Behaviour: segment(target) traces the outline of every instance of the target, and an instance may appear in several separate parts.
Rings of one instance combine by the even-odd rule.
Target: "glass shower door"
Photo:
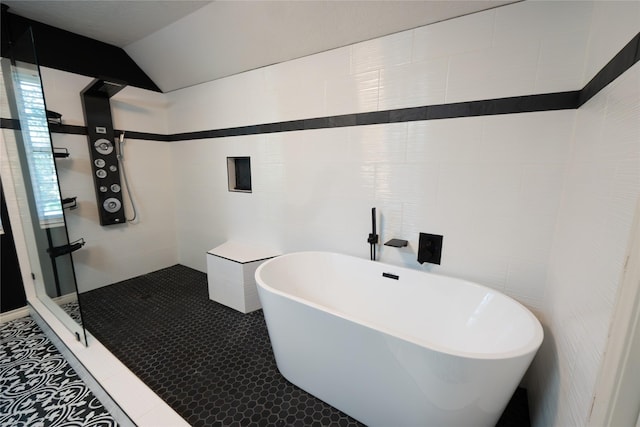
[[[84,241],[70,242],[66,225],[63,203],[57,176],[56,156],[53,149],[39,67],[37,63],[31,30],[11,43],[11,59],[2,58],[2,73],[12,119],[19,121],[19,126],[14,126],[14,132],[4,128],[4,140],[14,184],[17,202],[28,251],[32,277],[35,284],[37,298],[86,345],[86,337],[77,295],[77,285],[73,263],[72,252],[82,247]]]

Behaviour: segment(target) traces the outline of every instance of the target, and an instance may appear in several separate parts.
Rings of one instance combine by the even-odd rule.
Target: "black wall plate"
[[[419,243],[417,260],[421,265],[425,262],[439,265],[441,262],[441,257],[443,241],[443,235],[438,235],[423,233],[419,233]]]

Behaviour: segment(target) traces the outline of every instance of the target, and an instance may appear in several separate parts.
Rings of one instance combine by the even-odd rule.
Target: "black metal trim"
[[[56,258],[76,251],[82,248],[86,243],[83,238],[82,238],[72,242],[63,245],[55,247],[50,245],[52,245],[51,241],[49,242],[50,246],[46,251],[51,258]],[[58,288],[58,296],[60,296],[60,291]]]
[[[67,158],[71,155],[70,154],[69,150],[65,147],[53,147],[53,154],[54,158]]]
[[[276,257],[276,255],[257,259],[246,261],[238,261],[238,260],[219,255],[208,251],[207,254],[213,256],[233,262],[239,264],[247,264],[257,262],[265,261]]]
[[[74,197],[63,198],[62,203],[63,209],[65,209],[74,210],[78,208],[77,200],[77,196],[72,196]]]

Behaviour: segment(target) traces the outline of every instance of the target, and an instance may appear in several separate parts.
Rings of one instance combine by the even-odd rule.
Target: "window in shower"
[[[43,94],[40,79],[37,71],[26,68],[14,67],[12,74],[16,95],[16,101],[21,124],[24,143],[31,178],[33,185],[36,208],[41,227],[46,228],[64,226],[63,214],[59,191],[56,169],[52,152]]]

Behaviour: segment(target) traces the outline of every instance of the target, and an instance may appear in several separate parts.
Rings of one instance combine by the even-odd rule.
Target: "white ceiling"
[[[3,0],[10,12],[69,31],[124,48],[132,58],[150,77],[165,92],[228,76],[242,72],[444,20],[513,2],[513,0],[450,0],[322,1],[304,0],[256,1],[236,0],[214,1],[124,1],[102,0],[65,1]]]

